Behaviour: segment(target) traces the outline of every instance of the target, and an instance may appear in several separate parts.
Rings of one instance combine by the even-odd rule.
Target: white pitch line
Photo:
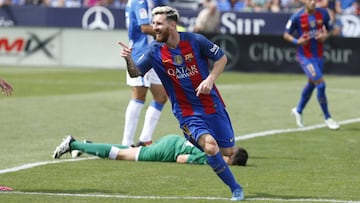
[[[285,133],[294,132],[306,131],[327,127],[325,124],[318,124],[316,125],[308,126],[300,128],[281,129],[265,131],[261,132],[247,134],[242,136],[237,136],[235,139],[236,141],[241,140],[245,140],[254,138],[259,137],[272,135]],[[339,122],[339,124],[343,125],[345,124],[349,124],[353,123],[360,122],[360,118],[355,118],[351,119],[345,120]]]
[[[101,194],[84,194],[62,193],[53,193],[31,192],[11,191],[7,192],[5,191],[0,194],[13,194],[36,195],[61,196],[94,197],[98,197],[124,199],[167,199],[200,200],[228,200],[228,198],[218,197],[182,197],[142,196],[115,195]],[[234,139],[239,140],[244,140],[259,137],[291,132],[307,131],[316,129],[326,127],[325,123],[301,128],[282,129],[265,131],[261,132],[248,134],[242,136],[238,136]],[[246,198],[247,201],[268,201],[277,202],[319,202],[342,203],[360,203],[360,201],[343,200],[325,199],[318,199],[310,198],[306,199],[302,198],[296,199],[272,198]],[[49,161],[39,162],[27,164],[20,166],[12,168],[0,170],[0,174],[19,171],[43,165],[59,163],[65,162],[69,162],[85,160],[94,159],[99,157],[89,157],[87,158],[69,159]],[[347,120],[341,121],[340,120],[339,124],[349,124],[353,123],[360,122],[360,118],[355,118]]]
[[[325,127],[327,126],[324,124],[319,124],[317,125],[309,126],[301,128],[279,129],[260,132],[247,134],[242,136],[237,136],[235,139],[236,141],[241,140],[251,139],[253,138],[272,135],[284,133],[295,132],[303,131],[307,131]],[[95,159],[98,157],[87,157],[89,158],[68,159],[58,160],[39,162],[31,163],[11,168],[5,169],[0,170],[0,174],[6,174],[4,173],[14,172],[31,168],[44,165],[51,164],[66,162],[80,161],[85,160],[91,159]],[[360,122],[360,118],[353,118],[355,119],[351,119],[340,121],[339,124],[349,124],[353,123]]]
[[[152,199],[175,200],[212,200],[216,201],[221,200],[229,200],[229,198],[219,197],[196,197],[186,196],[182,197],[176,196],[137,196],[121,195],[99,194],[91,194],[61,193],[57,193],[35,192],[30,192],[10,191],[0,192],[3,194],[14,194],[33,195],[56,196],[79,197],[89,197],[104,198],[127,199]],[[244,199],[247,201],[265,201],[270,202],[268,201],[281,202],[318,202],[339,203],[360,203],[360,201],[342,200],[325,199],[307,198],[288,199],[282,198],[250,198],[252,197]]]
[[[69,159],[57,160],[47,161],[31,163],[11,168],[0,170],[0,174],[6,174],[4,173],[14,172],[27,169],[32,168],[39,166],[51,164],[53,164],[65,162],[70,162],[86,160],[92,159],[96,159],[99,157],[89,157],[85,158]]]

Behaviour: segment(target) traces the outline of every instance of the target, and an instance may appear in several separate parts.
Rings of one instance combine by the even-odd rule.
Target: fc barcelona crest
[[[190,54],[186,54],[184,55],[186,63],[187,62],[191,62],[192,61],[194,57],[192,53],[188,53]]]
[[[313,27],[311,28],[315,27],[315,21],[310,21],[310,27]]]
[[[181,55],[175,55],[174,58],[174,62],[179,65],[183,63],[183,59]]]

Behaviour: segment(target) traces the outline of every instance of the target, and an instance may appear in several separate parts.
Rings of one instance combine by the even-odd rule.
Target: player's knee
[[[154,98],[155,101],[161,104],[165,104],[168,98],[167,95],[162,95],[164,96],[160,96],[156,98]]]
[[[326,86],[325,82],[320,82],[322,83],[317,84],[316,87],[318,90],[325,90]]]
[[[209,136],[207,136],[205,140],[205,144],[204,149],[205,153],[211,156],[212,156],[218,153],[219,152],[219,148],[216,141],[213,137]]]
[[[142,87],[135,87],[137,88],[133,88],[132,97],[134,99],[144,101],[146,100],[147,93],[147,89]]]

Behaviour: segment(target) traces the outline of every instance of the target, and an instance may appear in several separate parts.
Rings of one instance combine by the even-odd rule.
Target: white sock
[[[153,101],[149,107],[147,109],[145,116],[144,125],[142,129],[141,136],[140,134],[139,140],[142,142],[147,142],[152,140],[152,136],[156,126],[159,120],[163,106],[163,104],[158,103],[154,101]]]
[[[115,147],[111,147],[110,154],[109,152],[108,158],[114,160],[118,159],[117,158],[118,152],[119,154],[120,149]]]
[[[143,109],[144,104],[142,101],[136,100],[130,100],[130,101],[127,107],[125,115],[125,122],[123,136],[122,145],[129,146],[133,144],[134,144],[134,138],[138,123],[142,107]]]

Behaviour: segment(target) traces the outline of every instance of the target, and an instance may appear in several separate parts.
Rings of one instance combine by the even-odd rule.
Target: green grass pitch
[[[76,69],[68,68],[1,67],[0,76],[12,83],[15,90],[11,97],[0,96],[0,184],[14,188],[13,192],[0,192],[0,202],[8,203],[15,202],[37,203],[42,202],[70,203],[89,202],[210,202],[228,202],[231,194],[227,187],[218,179],[208,166],[184,165],[172,163],[142,163],[96,159],[68,162],[62,162],[71,159],[69,155],[63,156],[57,164],[50,156],[65,134],[70,133],[76,138],[108,143],[117,143],[121,142],[125,111],[130,95],[130,88],[125,85],[125,70]],[[241,140],[236,144],[247,149],[250,156],[247,167],[230,167],[244,188],[246,199],[251,202],[360,202],[360,105],[360,77],[325,75],[329,107],[334,119],[343,123],[340,130],[332,131],[324,127],[316,128],[311,130],[282,133],[248,139],[241,139],[244,135],[273,130],[296,129],[294,118],[290,114],[290,109],[296,105],[306,78],[302,75],[268,74],[257,74],[226,72],[217,80],[217,85],[221,92],[232,120],[235,133]],[[181,132],[168,104],[164,110],[154,136],[155,140],[164,134]],[[323,123],[322,113],[316,99],[316,91],[303,114],[306,126],[315,126]],[[6,170],[34,163],[40,165],[13,172],[6,172]],[[139,132],[142,125],[145,106],[139,124]],[[151,98],[149,94],[146,106],[150,103]]]

